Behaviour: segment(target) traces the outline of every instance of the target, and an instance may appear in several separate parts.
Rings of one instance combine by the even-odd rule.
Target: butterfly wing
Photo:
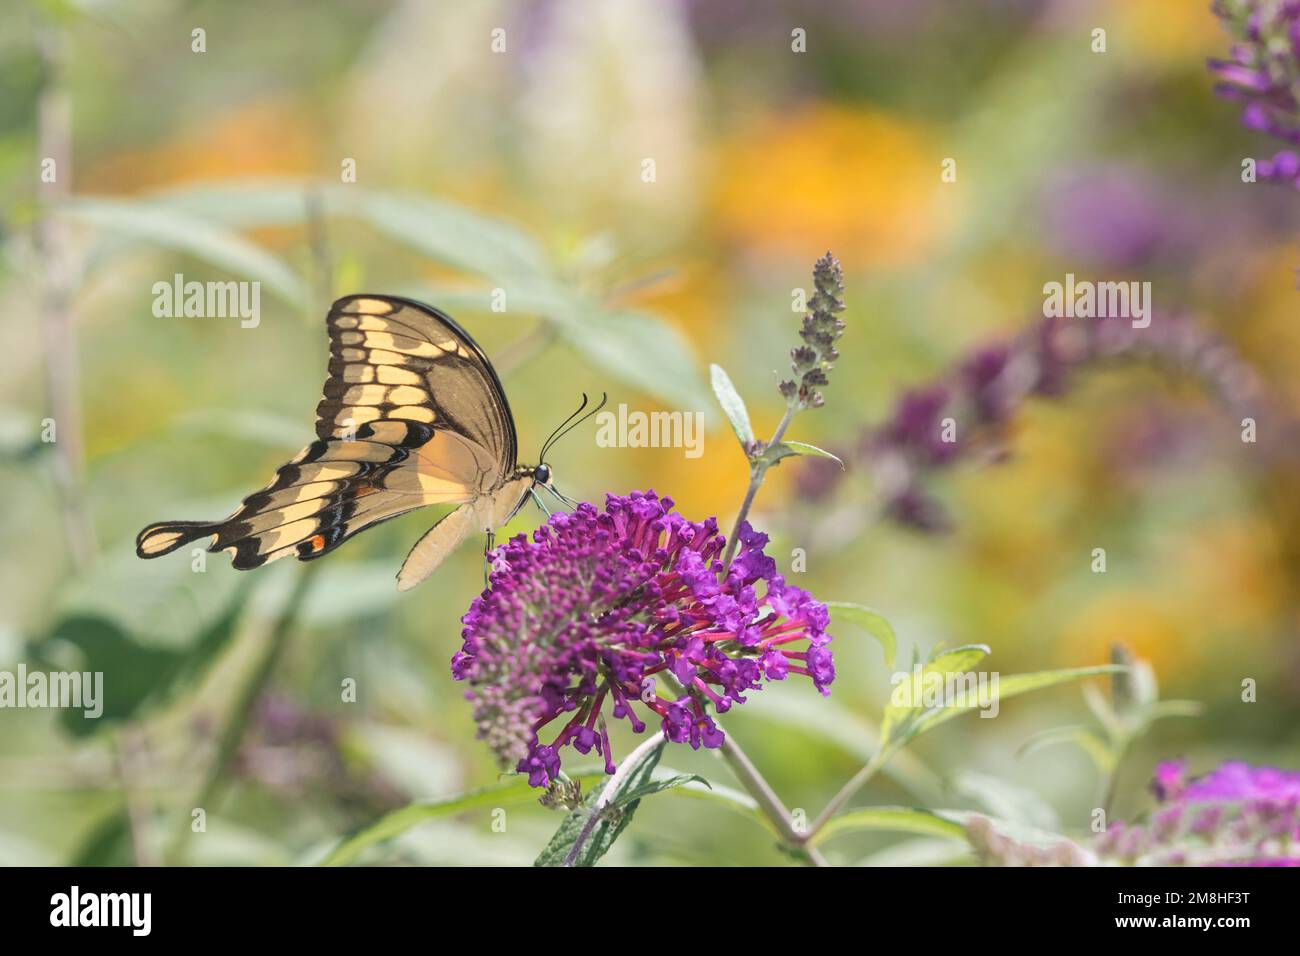
[[[501,384],[482,350],[453,320],[432,308],[393,296],[349,296],[334,303],[327,320],[331,344],[329,375],[317,413],[317,439],[278,471],[269,485],[247,498],[231,516],[218,522],[161,522],[143,529],[137,540],[137,555],[150,559],[207,536],[210,551],[229,550],[236,568],[252,568],[291,554],[305,560],[321,557],[364,528],[426,505],[472,501],[499,488],[513,472],[516,444],[514,424]]]
[[[508,523],[526,499],[533,482],[532,477],[526,475],[510,480],[494,491],[484,495],[448,514],[420,538],[412,548],[398,573],[398,590],[408,590],[427,578],[464,540],[478,533],[494,530]]]

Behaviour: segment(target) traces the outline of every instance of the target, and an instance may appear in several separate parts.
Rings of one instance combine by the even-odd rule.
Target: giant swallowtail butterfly
[[[487,532],[489,550],[493,534],[519,511],[538,486],[569,503],[554,487],[545,452],[565,431],[577,425],[586,402],[549,437],[535,466],[518,466],[516,428],[501,382],[483,350],[455,321],[435,308],[410,300],[382,295],[352,295],[334,302],[327,319],[331,355],[323,397],[317,408],[316,439],[280,469],[267,487],[245,498],[236,512],[219,522],[171,521],[148,525],[137,537],[137,555],[151,559],[207,537],[209,552],[229,551],[236,569],[251,569],[289,555],[305,561],[326,555],[354,535],[381,522],[429,505],[460,503],[415,543],[397,575],[398,589],[407,590],[428,577],[461,542],[477,532]]]

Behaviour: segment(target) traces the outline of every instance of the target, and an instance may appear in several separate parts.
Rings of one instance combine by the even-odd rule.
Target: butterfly
[[[415,543],[396,576],[399,590],[407,590],[425,579],[470,535],[487,532],[485,555],[492,549],[495,531],[509,522],[531,497],[546,512],[536,488],[544,488],[566,505],[576,503],[557,491],[545,455],[554,442],[604,406],[605,401],[581,418],[588,399],[546,439],[536,465],[518,465],[516,426],[500,379],[483,350],[464,329],[440,310],[405,298],[368,294],[343,297],[333,304],[326,319],[330,343],[329,375],[317,410],[316,439],[280,469],[265,488],[245,498],[232,515],[220,521],[164,521],[143,528],[135,544],[139,558],[155,558],[207,537],[209,552],[228,551],[235,569],[251,569],[290,555],[307,562],[324,556],[361,531],[408,512],[431,505],[458,504]]]

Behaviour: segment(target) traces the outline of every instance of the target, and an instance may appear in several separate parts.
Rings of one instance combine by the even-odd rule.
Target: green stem
[[[728,539],[723,563],[725,567],[729,567],[737,547],[739,528],[747,518],[758,491],[762,486],[769,464],[760,460],[751,460],[751,475],[750,482],[730,535]],[[790,404],[771,439],[767,442],[766,447],[770,448],[781,441],[797,409],[796,405]]]
[[[1104,813],[1108,820],[1117,791],[1119,775],[1123,761],[1133,738],[1128,733],[1117,733],[1111,740],[1112,763],[1106,778],[1102,807]]]
[[[270,681],[286,647],[299,611],[306,597],[318,565],[310,562],[297,575],[290,592],[273,625],[261,655],[232,707],[217,744],[217,749],[194,807],[207,809],[218,796],[250,723],[257,704]],[[188,832],[186,828],[172,845],[173,852],[180,849],[179,845]]]
[[[841,789],[831,800],[826,807],[809,828],[807,833],[801,838],[805,843],[813,840],[816,835],[844,806],[888,761],[893,754],[894,748],[885,744]]]
[[[778,835],[786,845],[801,855],[810,864],[821,867],[830,866],[817,849],[805,845],[805,837],[794,828],[792,815],[743,749],[732,733],[725,732],[715,716],[714,721],[719,731],[724,734],[721,754],[742,786],[755,800],[760,809],[773,825]],[[665,672],[660,676],[679,698],[687,694],[672,673]]]
[[[72,164],[72,102],[66,86],[64,37],[58,25],[39,27],[36,42],[44,78],[37,97],[36,127],[39,156],[54,161],[54,180],[41,186],[41,202],[33,226],[33,244],[42,266],[42,315],[39,324],[43,343],[47,413],[54,423],[54,481],[69,552],[76,569],[84,572],[93,562],[96,551],[95,531],[85,498],[84,474],[85,458],[79,388],[77,337],[72,305],[79,267],[66,226],[52,210],[70,195]]]
[[[612,799],[621,783],[632,770],[640,764],[645,756],[658,747],[662,747],[666,742],[661,734],[652,734],[625,758],[620,762],[620,766],[607,782],[591,811],[572,847],[566,855],[562,865],[566,867],[575,867],[582,848],[589,838],[599,820],[601,813]]]

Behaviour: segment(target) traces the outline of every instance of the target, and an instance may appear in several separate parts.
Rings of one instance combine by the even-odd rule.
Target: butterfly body
[[[228,551],[236,569],[254,568],[288,555],[310,561],[323,556],[363,529],[428,505],[460,505],[419,539],[398,575],[398,587],[406,590],[425,578],[468,536],[501,528],[518,512],[538,484],[553,490],[549,466],[518,466],[516,427],[499,378],[480,346],[448,316],[422,303],[384,295],[356,295],[337,300],[327,318],[331,347],[329,374],[317,412],[316,439],[280,469],[265,488],[247,497],[230,517],[214,522],[175,521],[150,524],[137,537],[137,555],[151,559],[207,537],[209,551]]]

